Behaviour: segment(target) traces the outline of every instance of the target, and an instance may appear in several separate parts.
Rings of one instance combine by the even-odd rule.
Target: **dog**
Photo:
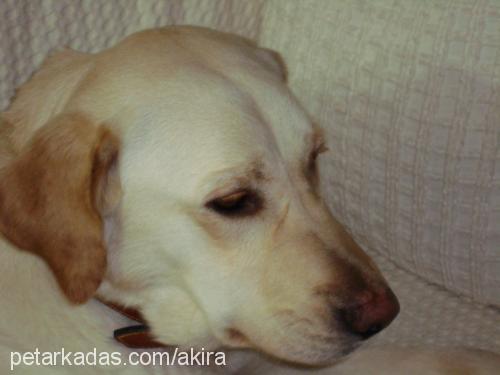
[[[399,310],[399,303],[376,266],[327,209],[319,194],[317,159],[327,148],[323,135],[287,87],[285,65],[278,54],[240,37],[196,27],[171,27],[137,32],[110,49],[93,55],[68,50],[53,54],[20,90],[2,118],[0,133],[0,256],[2,312],[0,322],[0,360],[6,367],[18,353],[68,351],[130,354],[138,350],[146,354],[155,347],[212,350],[224,348],[229,362],[223,367],[143,366],[35,366],[24,363],[13,370],[20,374],[109,374],[283,373],[335,371],[293,368],[288,363],[304,366],[325,366],[336,362],[393,321]]]

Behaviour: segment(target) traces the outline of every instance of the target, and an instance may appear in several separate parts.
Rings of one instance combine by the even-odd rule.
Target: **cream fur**
[[[118,208],[103,219],[109,269],[97,293],[100,297],[141,309],[159,340],[187,347],[255,349],[289,361],[313,364],[332,362],[357,345],[357,340],[350,336],[329,316],[330,306],[314,290],[329,286],[332,302],[337,308],[356,287],[347,282],[351,268],[357,271],[368,287],[385,288],[385,281],[371,260],[358,248],[317,197],[303,173],[317,130],[285,84],[286,72],[276,55],[240,38],[203,29],[171,28],[137,33],[113,48],[92,56],[69,51],[55,54],[20,92],[3,117],[10,130],[0,134],[13,150],[0,160],[4,165],[24,149],[37,130],[62,113],[81,113],[96,124],[106,124],[121,140],[119,168],[123,197]],[[0,325],[0,364],[8,365],[10,351],[59,350],[87,351],[95,347],[100,351],[129,351],[109,338],[113,330],[132,323],[94,300],[78,306],[68,303],[43,260],[17,248],[4,238],[0,238],[0,295],[2,302]],[[150,373],[185,374],[208,373],[290,374],[304,371],[270,364],[260,356],[237,351],[230,354],[230,366],[224,369],[112,367],[102,368],[17,368],[18,374],[143,374]],[[254,217],[238,219],[223,218],[204,207],[205,201],[243,186],[259,190],[265,197],[265,208]],[[378,362],[369,355],[359,354],[350,373],[358,373]],[[349,365],[310,373],[333,374]],[[243,332],[243,339],[228,335],[229,328]],[[439,361],[424,360],[440,373]]]

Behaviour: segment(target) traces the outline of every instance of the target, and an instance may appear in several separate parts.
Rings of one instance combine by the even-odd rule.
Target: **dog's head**
[[[142,32],[101,53],[92,56],[69,51],[53,56],[20,92],[10,109],[4,114],[12,157],[0,170],[0,230],[14,245],[44,257],[68,299],[81,304],[98,292],[101,297],[140,309],[160,342],[179,345],[219,345],[254,348],[283,359],[310,364],[327,363],[354,347],[356,343],[385,327],[399,311],[397,301],[377,269],[326,208],[318,194],[317,156],[326,150],[324,139],[286,86],[286,73],[278,55],[239,38],[202,29],[175,28]]]

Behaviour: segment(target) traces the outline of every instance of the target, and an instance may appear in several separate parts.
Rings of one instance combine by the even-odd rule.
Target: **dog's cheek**
[[[150,303],[146,304],[144,311],[145,318],[149,323],[155,337],[161,342],[170,345],[211,348],[219,345],[212,334],[204,313],[188,293],[179,288],[160,288],[150,294]]]

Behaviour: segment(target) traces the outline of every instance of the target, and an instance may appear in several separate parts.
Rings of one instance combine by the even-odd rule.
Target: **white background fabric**
[[[289,83],[317,122],[325,128],[331,152],[321,158],[322,189],[334,213],[350,230],[365,249],[375,256],[402,301],[403,308],[400,319],[376,340],[410,345],[422,343],[470,345],[500,351],[500,314],[497,308],[483,307],[428,284],[412,273],[480,302],[500,305],[500,0],[326,0],[304,1],[274,0],[117,0],[1,0],[0,5],[0,108],[5,108],[16,87],[25,81],[51,50],[65,46],[88,52],[97,51],[140,29],[171,24],[198,24],[244,35],[280,52],[289,66]]]

